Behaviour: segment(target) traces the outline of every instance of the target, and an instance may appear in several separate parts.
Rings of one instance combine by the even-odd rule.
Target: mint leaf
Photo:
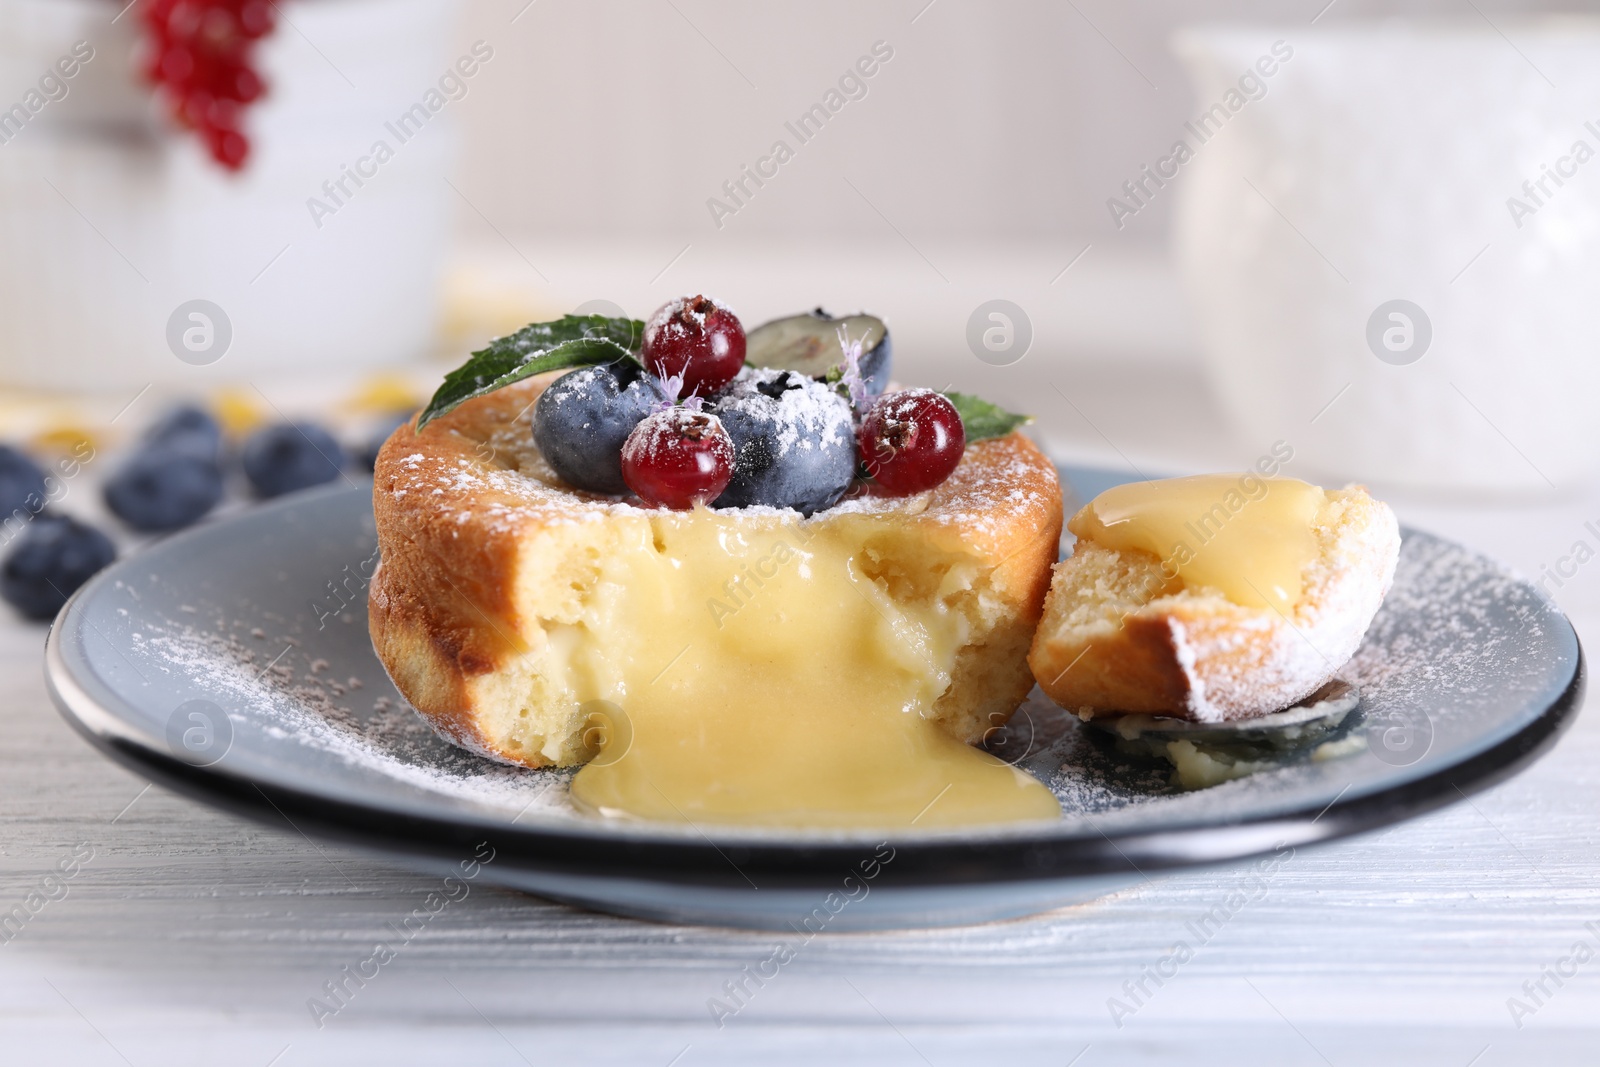
[[[418,422],[418,429],[469,399],[482,396],[533,375],[560,369],[609,363],[637,356],[645,323],[633,319],[567,315],[556,321],[531,324],[474,352],[465,364],[448,374],[424,410]]]
[[[988,438],[1005,436],[1021,426],[1034,421],[1032,416],[1011,413],[977,396],[952,391],[943,394],[955,407],[961,418],[968,444]]]

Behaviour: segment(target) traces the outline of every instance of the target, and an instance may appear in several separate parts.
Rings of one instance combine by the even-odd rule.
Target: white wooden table
[[[504,1064],[921,1063],[1127,1064],[1186,1059],[1204,1063],[1489,1065],[1600,1059],[1600,720],[1583,716],[1553,752],[1526,774],[1468,802],[1379,834],[1301,853],[1138,1011],[1115,1026],[1106,1003],[1185,936],[1185,926],[1240,884],[1237,871],[1170,877],[1093,904],[1012,923],[939,931],[817,937],[720,1030],[705,1003],[744,967],[772,953],[772,935],[654,925],[589,914],[476,883],[319,1029],[306,1003],[425,897],[434,882],[353,851],[237,820],[167,793],[105,761],[72,733],[50,705],[40,674],[44,630],[4,615],[0,635],[0,913],[37,891],[52,898],[0,948],[0,1063],[110,1065],[408,1063]],[[1403,520],[1476,545],[1531,573],[1566,552],[1586,519],[1600,517],[1600,497],[1505,509],[1427,505],[1397,497]],[[1172,376],[1145,387],[1141,436],[1107,393],[1098,431],[1076,431],[1067,412],[1056,445],[1087,457],[1109,437],[1143,464],[1182,454],[1198,465],[1248,462],[1219,445],[1201,457],[1186,442],[1221,439],[1214,425],[1188,411],[1196,383]],[[1595,954],[1516,1025],[1506,1004],[1582,942]],[[1583,570],[1558,593],[1582,635],[1600,623],[1600,567]],[[75,851],[93,856],[69,879],[45,878]]]

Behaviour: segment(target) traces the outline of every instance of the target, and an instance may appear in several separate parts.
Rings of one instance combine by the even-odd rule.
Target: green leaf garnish
[[[953,405],[961,418],[967,442],[1005,436],[1021,426],[1034,421],[1032,416],[1011,413],[977,396],[951,391],[943,394]]]
[[[644,322],[625,318],[567,315],[555,321],[531,324],[512,334],[494,340],[485,348],[474,352],[464,365],[448,374],[418,419],[418,429],[470,399],[482,396],[533,375],[561,369],[601,364],[636,358],[642,339]]]

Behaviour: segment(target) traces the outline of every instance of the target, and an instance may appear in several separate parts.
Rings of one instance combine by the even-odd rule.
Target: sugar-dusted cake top
[[[526,525],[597,521],[617,514],[647,516],[660,512],[637,501],[573,489],[556,474],[532,439],[532,408],[556,378],[547,374],[470,401],[418,432],[413,424],[401,427],[380,454],[377,469],[377,493],[399,507],[430,510],[443,528],[472,524],[510,534]],[[986,537],[1023,525],[1035,529],[1049,508],[1059,508],[1059,491],[1053,466],[1025,436],[1014,434],[970,444],[954,473],[933,490],[900,498],[863,491],[803,520],[793,509],[758,506],[741,507],[739,514],[785,521],[823,522],[846,515],[881,515],[934,523]]]
[[[820,311],[770,322],[748,335],[729,306],[699,294],[670,301],[647,321],[570,315],[554,322],[536,323],[485,347],[449,376],[419,418],[419,432],[465,403],[484,399],[541,373],[565,372],[532,400],[525,434],[501,442],[509,451],[522,451],[530,439],[543,463],[529,465],[571,490],[670,510],[776,507],[809,516],[861,496],[908,497],[936,488],[954,473],[969,443],[1008,434],[1025,421],[973,397],[924,389],[889,390],[889,328],[873,315],[834,319]]]

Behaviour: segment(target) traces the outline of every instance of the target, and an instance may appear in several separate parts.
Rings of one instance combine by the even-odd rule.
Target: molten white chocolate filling
[[[534,707],[562,703],[589,721],[584,737],[598,754],[573,780],[572,797],[581,807],[604,815],[680,822],[817,827],[944,827],[1059,816],[1054,794],[1032,777],[946,734],[927,714],[948,686],[957,653],[970,638],[976,567],[956,559],[908,560],[904,546],[873,542],[877,526],[869,516],[834,522],[724,515],[698,508],[691,513],[642,515],[608,524],[616,537],[566,579],[583,593],[567,621],[542,620],[545,648],[529,650]]]
[[[1117,551],[1139,549],[1160,557],[1165,575],[1179,579],[1186,588],[1214,588],[1233,603],[1247,607],[1271,607],[1288,616],[1301,598],[1303,574],[1320,553],[1313,524],[1327,497],[1321,488],[1293,478],[1261,478],[1250,475],[1207,475],[1131,483],[1106,490],[1070,520],[1068,527],[1076,536]]]

